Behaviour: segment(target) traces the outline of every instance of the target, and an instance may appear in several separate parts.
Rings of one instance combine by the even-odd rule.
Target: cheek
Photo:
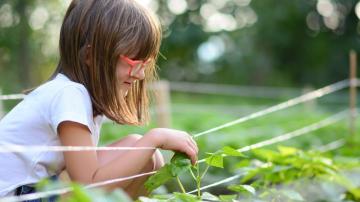
[[[123,65],[117,65],[116,72],[117,76],[116,74],[118,80],[121,81],[126,81],[128,76],[128,71],[127,67],[126,67]]]

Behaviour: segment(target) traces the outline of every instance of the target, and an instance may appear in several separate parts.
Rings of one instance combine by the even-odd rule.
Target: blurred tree
[[[18,93],[27,88],[35,86],[47,79],[50,73],[55,67],[58,55],[57,48],[58,42],[57,42],[60,29],[60,25],[64,11],[64,3],[62,0],[52,1],[26,0],[0,0],[0,87],[6,93]]]
[[[308,1],[298,0],[294,1],[256,0],[198,1],[195,7],[193,1],[188,0],[189,9],[185,12],[176,16],[170,26],[170,32],[164,40],[162,50],[167,59],[159,62],[164,69],[161,73],[165,77],[177,80],[202,81],[225,83],[238,83],[260,85],[303,85],[309,83],[313,85],[322,85],[346,78],[348,74],[348,53],[350,49],[359,50],[358,19],[355,14],[355,0],[312,0]],[[172,6],[163,1],[159,10],[159,15],[168,18]],[[222,55],[210,61],[202,61],[199,51],[206,52],[202,54],[210,57],[216,48]],[[214,37],[222,41],[220,45],[213,42],[210,48],[201,49],[202,45],[212,42]],[[231,20],[235,20],[235,26],[231,27]],[[224,51],[219,51],[222,45],[226,46]]]
[[[1,67],[1,86],[7,90],[8,88],[17,89],[21,86],[24,86],[29,83],[29,75],[32,57],[30,57],[31,52],[30,49],[30,38],[32,31],[27,21],[28,17],[28,9],[35,4],[33,0],[26,1],[18,0],[12,1],[0,1],[0,25],[1,29],[0,36]]]
[[[138,0],[158,12],[164,27],[164,38],[160,52],[165,56],[160,58],[159,63],[161,76],[170,80],[240,84],[267,85],[290,85],[297,86],[306,84],[323,85],[348,77],[348,49],[355,49],[359,51],[359,19],[356,15],[355,6],[359,4],[356,0],[249,0]],[[4,89],[5,93],[15,93],[38,84],[47,79],[51,72],[56,66],[58,55],[57,44],[61,21],[69,1],[57,0],[50,1],[32,0],[0,0],[0,87]],[[360,5],[358,11],[360,16]]]

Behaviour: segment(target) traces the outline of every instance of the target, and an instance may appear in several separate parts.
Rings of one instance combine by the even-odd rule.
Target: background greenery
[[[158,60],[160,78],[173,82],[184,81],[253,86],[295,87],[293,93],[272,92],[270,97],[262,93],[255,96],[241,96],[218,94],[209,95],[171,91],[171,111],[172,127],[190,132],[194,134],[260,110],[301,94],[303,86],[311,86],[317,88],[343,79],[348,77],[348,55],[350,49],[360,50],[359,42],[360,26],[359,22],[360,8],[357,0],[190,0],[142,0],[141,2],[154,10],[159,16],[163,25],[164,37],[161,49],[162,56]],[[38,85],[47,79],[56,66],[58,57],[57,44],[61,21],[69,1],[59,0],[0,0],[0,88],[3,94],[18,93],[25,89]],[[312,124],[348,107],[348,96],[347,89],[320,99],[316,103],[297,106],[207,135],[197,139],[200,149],[200,158],[205,157],[205,152],[212,152],[226,145],[238,148]],[[349,138],[348,121],[344,121],[284,143],[284,145],[297,147],[305,150],[313,149],[342,137]],[[149,128],[156,127],[157,123],[153,121],[150,125],[142,127],[122,126],[107,122],[102,127],[101,145],[105,145],[130,133],[145,133]],[[226,160],[226,168],[222,170],[211,168],[204,181],[204,185],[232,175],[236,172],[237,161]],[[358,158],[359,148],[353,141],[353,146],[343,147],[329,154],[332,159]],[[185,187],[189,190],[195,186],[189,181],[188,176],[183,176]],[[169,183],[166,187],[170,192],[178,189],[174,183]],[[19,101],[4,101],[8,110]],[[224,186],[211,190],[212,193],[225,193]],[[360,135],[359,119],[355,136]],[[152,107],[153,119],[158,115]],[[249,92],[256,92],[249,88]]]
[[[238,0],[226,0],[222,1],[210,0],[141,0],[141,2],[156,11],[162,22],[164,29],[164,38],[161,51],[165,58],[160,58],[159,62],[161,78],[173,81],[187,81],[255,85],[290,86],[303,86],[307,84],[315,86],[323,85],[348,77],[348,53],[350,49],[359,50],[359,19],[356,15],[356,0]],[[35,86],[47,79],[56,66],[58,57],[57,44],[61,21],[69,1],[59,0],[44,1],[40,0],[0,0],[0,85],[5,93],[12,93],[19,92],[25,88]]]

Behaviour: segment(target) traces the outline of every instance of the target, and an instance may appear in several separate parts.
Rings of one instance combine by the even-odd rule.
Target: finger
[[[195,165],[197,160],[197,156],[195,151],[191,146],[187,146],[187,148],[185,152],[191,160],[193,166],[194,165]]]
[[[194,140],[192,136],[190,136],[190,140],[191,140],[193,144],[197,146],[197,142]]]
[[[194,144],[192,141],[188,141],[187,143],[193,150],[193,152],[194,150],[197,155],[198,151],[196,144],[195,146]]]
[[[191,135],[190,137],[189,135],[189,139],[193,146],[193,147],[196,151],[197,154],[198,152],[198,147],[196,142]]]

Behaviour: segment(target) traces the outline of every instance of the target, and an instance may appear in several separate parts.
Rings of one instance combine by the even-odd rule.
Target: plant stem
[[[200,199],[201,196],[201,190],[200,192],[201,183],[200,170],[198,162],[196,165],[197,173],[196,184],[197,182],[197,194]]]
[[[197,180],[194,173],[193,172],[191,166],[189,169],[192,177],[193,177],[194,180]]]
[[[207,166],[203,173],[201,177],[201,179],[203,179],[208,170],[210,166],[208,164]]]
[[[176,178],[181,190],[182,190],[182,191],[185,195],[186,192],[181,182],[179,177],[177,176]]]

